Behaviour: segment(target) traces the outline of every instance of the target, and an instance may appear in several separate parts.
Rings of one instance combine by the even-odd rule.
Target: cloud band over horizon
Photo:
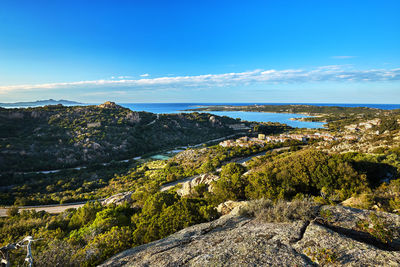
[[[106,79],[70,82],[50,83],[15,85],[0,85],[0,93],[3,94],[19,91],[27,91],[55,89],[70,88],[104,88],[108,87],[117,88],[144,89],[177,88],[188,88],[233,86],[244,85],[255,83],[267,83],[271,84],[292,83],[323,82],[327,81],[342,82],[368,82],[391,81],[400,81],[400,68],[388,69],[379,69],[359,70],[351,69],[341,66],[326,66],[317,68],[310,70],[297,69],[277,70],[263,70],[259,69],[251,71],[232,73],[185,76],[134,79],[104,80]]]

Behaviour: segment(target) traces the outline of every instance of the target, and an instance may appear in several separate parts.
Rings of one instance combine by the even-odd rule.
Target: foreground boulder
[[[342,207],[323,206],[320,210],[321,217],[317,217],[310,221],[297,221],[281,223],[263,221],[260,217],[254,218],[228,214],[212,222],[196,225],[182,230],[164,239],[127,250],[113,257],[100,266],[319,266],[400,266],[400,251],[396,248],[396,244],[399,240],[398,230],[400,226],[399,216],[385,213],[379,213]],[[359,230],[360,221],[367,221],[371,216],[371,212],[383,220],[394,230],[389,243],[384,243]]]
[[[254,223],[251,219],[227,215],[213,222],[193,226],[185,229],[164,239],[131,249],[123,252],[115,256],[100,266],[214,266],[231,266],[280,265],[303,266],[312,263],[304,258],[290,247],[282,244],[278,239],[270,241],[278,233],[288,240],[291,237],[296,238],[300,233],[301,225],[296,225],[297,233],[285,225],[276,226],[271,224],[262,224]]]
[[[222,214],[223,215],[229,214],[234,215],[238,215],[248,206],[248,202],[246,201],[234,201],[228,200],[230,201],[227,201],[218,205],[217,209],[218,213]]]

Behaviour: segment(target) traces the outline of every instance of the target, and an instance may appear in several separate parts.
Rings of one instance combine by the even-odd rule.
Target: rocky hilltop
[[[393,266],[400,266],[400,242],[398,230],[400,226],[400,216],[387,213],[370,211],[348,208],[340,206],[327,206],[317,207],[317,215],[311,220],[295,220],[287,222],[271,222],[260,216],[256,217],[240,216],[243,212],[243,205],[236,206],[231,212],[214,221],[193,226],[182,230],[164,239],[124,251],[99,266],[249,266]],[[395,229],[389,239],[384,239],[373,237],[379,232],[378,227],[383,234],[388,229]],[[360,231],[363,222],[367,222],[368,231]],[[369,221],[377,215],[381,223]],[[283,218],[274,218],[278,221]]]
[[[98,105],[98,107],[103,108],[111,108],[109,109],[118,108],[123,108],[115,103],[116,102],[107,101],[105,103]]]
[[[33,108],[9,109],[0,109],[0,145],[1,149],[0,166],[0,172],[47,170],[70,167],[114,160],[127,159],[147,153],[154,152],[169,148],[191,144],[196,144],[206,141],[231,135],[235,132],[229,126],[238,122],[234,119],[206,114],[193,113],[189,114],[156,114],[145,112],[136,112],[118,105],[113,102],[108,101],[97,106],[77,106],[69,107],[57,105]]]

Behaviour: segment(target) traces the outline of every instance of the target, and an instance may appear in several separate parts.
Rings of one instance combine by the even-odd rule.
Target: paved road
[[[47,174],[56,173],[60,172],[64,170],[79,170],[87,168],[87,166],[79,166],[81,167],[67,168],[52,170],[37,171],[25,172],[15,172],[18,174]],[[199,144],[186,146],[181,146],[173,149],[166,152],[164,153],[172,153],[181,147],[188,148],[194,148],[199,147],[205,144],[211,143],[224,140],[235,136],[239,134],[234,134],[232,135],[231,135],[215,139],[204,142]],[[123,160],[101,163],[103,166],[107,166],[111,164],[113,162],[127,162],[132,159],[137,160],[142,159],[142,156],[132,158]]]
[[[87,202],[75,202],[77,203],[58,204],[50,205],[28,206],[20,207],[20,210],[34,210],[39,211],[43,210],[49,213],[60,213],[70,208],[74,208],[76,209],[83,206]],[[188,177],[181,180],[176,181],[166,184],[161,187],[160,191],[166,191],[173,187],[177,185],[185,182],[190,181],[200,176],[199,174],[194,176]],[[255,157],[265,155],[267,151],[266,151],[244,158],[242,158],[235,160],[229,162],[234,162],[238,163],[243,164],[248,161]],[[3,208],[0,208],[0,217],[7,216],[7,207]],[[289,149],[288,147],[279,148],[268,151],[280,151]],[[221,171],[220,167],[217,171]],[[227,161],[224,165],[229,163]]]
[[[156,119],[147,124],[147,126],[154,124],[159,118],[159,114],[158,113]]]
[[[223,163],[222,166],[223,166],[229,163],[234,162],[241,164],[243,164],[255,157],[262,156],[266,154],[268,152],[275,151],[277,152],[287,150],[291,148],[289,147],[280,147],[282,148],[278,148],[269,150],[244,158],[235,159],[228,162]],[[160,191],[166,191],[170,189],[179,184],[181,184],[195,179],[201,175],[194,175],[196,176],[192,176],[179,180],[169,183],[165,184],[161,186]],[[221,167],[215,171],[220,172],[221,171]]]
[[[288,150],[291,148],[289,147],[280,147],[282,148],[278,148],[265,151],[248,157],[241,159],[235,161],[236,163],[243,164],[255,157],[262,156],[263,156],[268,152],[269,152],[273,151],[278,152],[286,150]]]
[[[68,209],[72,208],[76,209],[83,206],[86,202],[78,202],[80,203],[62,204],[50,205],[34,206],[30,206],[20,207],[20,211],[25,210],[32,210],[41,211],[43,210],[49,213],[60,213]],[[7,216],[7,212],[8,208],[0,208],[0,217],[4,217]]]
[[[39,211],[43,210],[49,213],[60,213],[68,209],[74,208],[75,209],[82,207],[86,202],[74,202],[76,203],[62,204],[49,205],[31,206],[26,206],[18,208],[21,210],[34,210]],[[33,173],[42,173],[46,174],[59,172],[63,170],[78,170],[86,168],[86,165],[81,167],[71,168],[65,169],[44,171],[30,172],[24,174]],[[223,137],[215,139],[199,144],[187,147],[198,147],[204,144],[215,142],[230,138],[238,134],[234,134],[232,135]],[[0,209],[0,217],[4,217],[7,216],[7,209],[11,207],[4,207]],[[179,181],[180,183],[191,180],[196,177],[189,177]],[[111,164],[109,163],[103,163],[104,166]],[[169,190],[167,189],[161,188],[162,191]],[[129,159],[125,160],[121,160],[121,162],[125,162]],[[138,159],[141,157],[137,157],[133,159]],[[172,153],[175,150],[171,150]]]

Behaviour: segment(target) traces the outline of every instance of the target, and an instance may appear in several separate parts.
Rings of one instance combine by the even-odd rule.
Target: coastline
[[[326,120],[322,119],[322,117],[328,115],[326,114],[315,113],[303,112],[296,112],[296,113],[284,111],[281,112],[277,111],[265,111],[259,110],[261,111],[249,110],[226,110],[204,109],[203,111],[202,107],[199,107],[200,110],[194,109],[189,109],[183,110],[181,111],[188,112],[240,112],[253,112],[258,113],[279,114],[289,114],[297,116],[297,115],[308,116],[306,117],[293,117],[288,119],[292,121],[311,122],[322,123],[327,124]],[[307,120],[304,118],[320,118],[323,120],[311,121]],[[234,109],[238,107],[230,106],[221,106],[222,108],[227,109]],[[326,125],[323,125],[323,128],[326,128]]]

